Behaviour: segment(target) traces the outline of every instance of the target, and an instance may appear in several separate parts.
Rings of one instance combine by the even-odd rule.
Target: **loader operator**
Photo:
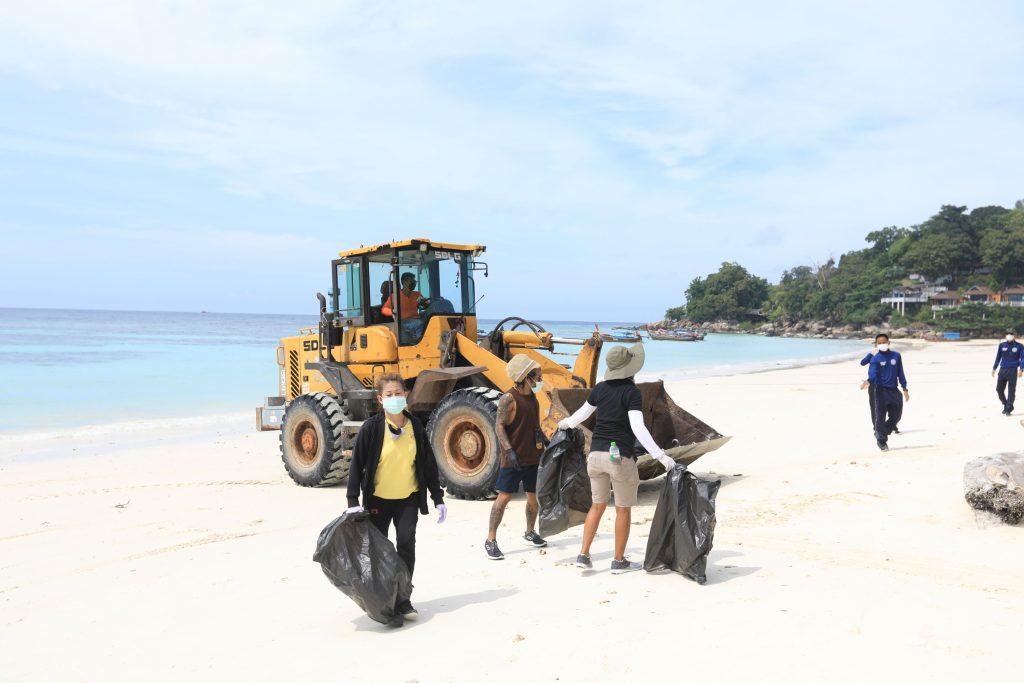
[[[412,273],[406,272],[401,277],[401,288],[399,292],[401,323],[402,330],[417,336],[422,332],[423,324],[419,317],[419,308],[429,304],[429,299],[424,298],[419,291],[415,291],[416,278]],[[381,309],[381,315],[394,318],[393,296],[388,296]]]
[[[582,547],[574,565],[585,570],[593,569],[589,551],[603,514],[608,505],[610,493],[614,492],[616,516],[614,539],[614,557],[611,563],[611,574],[618,574],[639,570],[643,565],[630,561],[624,554],[630,530],[632,507],[636,505],[639,482],[635,445],[637,441],[657,460],[670,470],[676,464],[655,442],[643,422],[642,395],[633,378],[643,365],[645,356],[643,345],[638,343],[630,347],[617,346],[608,353],[605,381],[598,383],[578,411],[558,423],[559,430],[578,427],[596,411],[597,415],[587,465],[592,491],[592,505],[585,520]]]
[[[539,459],[546,441],[540,428],[540,405],[535,395],[542,387],[542,371],[538,362],[524,355],[515,355],[507,365],[506,371],[515,385],[498,400],[495,431],[501,452],[501,462],[495,486],[498,492],[489,516],[489,530],[484,546],[488,558],[492,560],[505,559],[496,541],[497,531],[508,503],[521,484],[526,495],[526,530],[523,536],[525,545],[538,548],[546,547],[547,543],[535,530],[539,507],[536,492]]]

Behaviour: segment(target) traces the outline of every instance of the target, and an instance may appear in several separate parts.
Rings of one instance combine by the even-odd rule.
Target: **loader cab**
[[[344,252],[333,263],[331,306],[341,327],[360,328],[383,327],[388,329],[397,347],[412,347],[421,344],[433,318],[444,317],[446,330],[461,325],[464,331],[475,335],[475,273],[487,267],[475,260],[485,247],[473,245],[453,245],[416,239]],[[467,317],[474,318],[472,331],[465,329]],[[354,349],[358,357],[362,341],[361,336]]]

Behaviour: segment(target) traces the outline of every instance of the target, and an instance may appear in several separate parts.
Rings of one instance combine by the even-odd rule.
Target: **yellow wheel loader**
[[[539,394],[543,429],[550,437],[560,419],[580,406],[595,383],[603,341],[597,332],[587,339],[557,338],[536,323],[514,317],[504,319],[478,341],[475,277],[488,274],[488,265],[479,259],[486,247],[411,239],[341,252],[331,265],[331,288],[326,297],[319,293],[320,325],[282,339],[277,351],[280,391],[257,409],[257,427],[262,430],[280,429],[280,455],[290,476],[302,486],[332,486],[347,479],[352,444],[362,422],[379,409],[374,388],[376,378],[385,373],[400,373],[410,387],[407,408],[426,423],[444,487],[453,496],[480,499],[491,496],[501,457],[494,429],[497,401],[512,385],[505,366],[514,355],[526,354],[541,365],[545,389]],[[727,438],[674,404],[659,382],[643,384],[645,421],[656,441],[680,462],[689,462],[725,443]],[[645,479],[664,471],[649,456],[638,463]],[[554,357],[571,358],[571,363],[560,364]],[[562,351],[565,347],[578,347],[573,354]]]

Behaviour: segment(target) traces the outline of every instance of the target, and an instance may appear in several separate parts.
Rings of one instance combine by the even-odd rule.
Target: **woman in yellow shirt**
[[[422,423],[406,409],[406,390],[403,378],[397,374],[384,374],[377,379],[376,388],[382,410],[364,422],[354,444],[347,491],[349,511],[368,510],[371,523],[386,536],[392,523],[396,531],[396,548],[412,575],[415,563],[415,534],[419,514],[428,515],[427,497],[428,491],[438,512],[438,524],[445,521],[447,512],[440,486],[435,458]],[[419,615],[409,600],[395,608],[406,619],[414,619]],[[358,505],[361,492],[364,504]]]

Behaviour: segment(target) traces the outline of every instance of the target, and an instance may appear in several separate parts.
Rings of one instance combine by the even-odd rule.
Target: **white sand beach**
[[[292,484],[279,461],[276,433],[256,433],[250,415],[145,428],[83,430],[29,438],[0,437],[0,680],[20,681],[236,680],[529,681],[686,680],[980,680],[989,675],[1020,676],[1017,652],[1024,629],[1024,527],[979,527],[962,494],[962,464],[975,456],[1022,449],[1024,434],[1017,417],[1003,418],[990,376],[994,341],[895,347],[903,351],[912,397],[888,454],[877,451],[870,431],[866,394],[857,388],[865,371],[854,361],[755,374],[671,382],[668,389],[678,403],[734,440],[691,467],[700,476],[721,477],[717,530],[705,587],[671,573],[610,575],[612,516],[607,514],[593,554],[597,571],[585,576],[571,564],[579,548],[580,528],[555,537],[543,552],[521,545],[523,498],[513,500],[498,538],[507,560],[488,562],[482,548],[490,503],[449,500],[449,522],[420,518],[414,600],[421,619],[393,631],[373,622],[327,581],[311,558],[319,530],[346,507],[343,489],[307,490]],[[641,559],[662,478],[644,483],[628,549]]]

